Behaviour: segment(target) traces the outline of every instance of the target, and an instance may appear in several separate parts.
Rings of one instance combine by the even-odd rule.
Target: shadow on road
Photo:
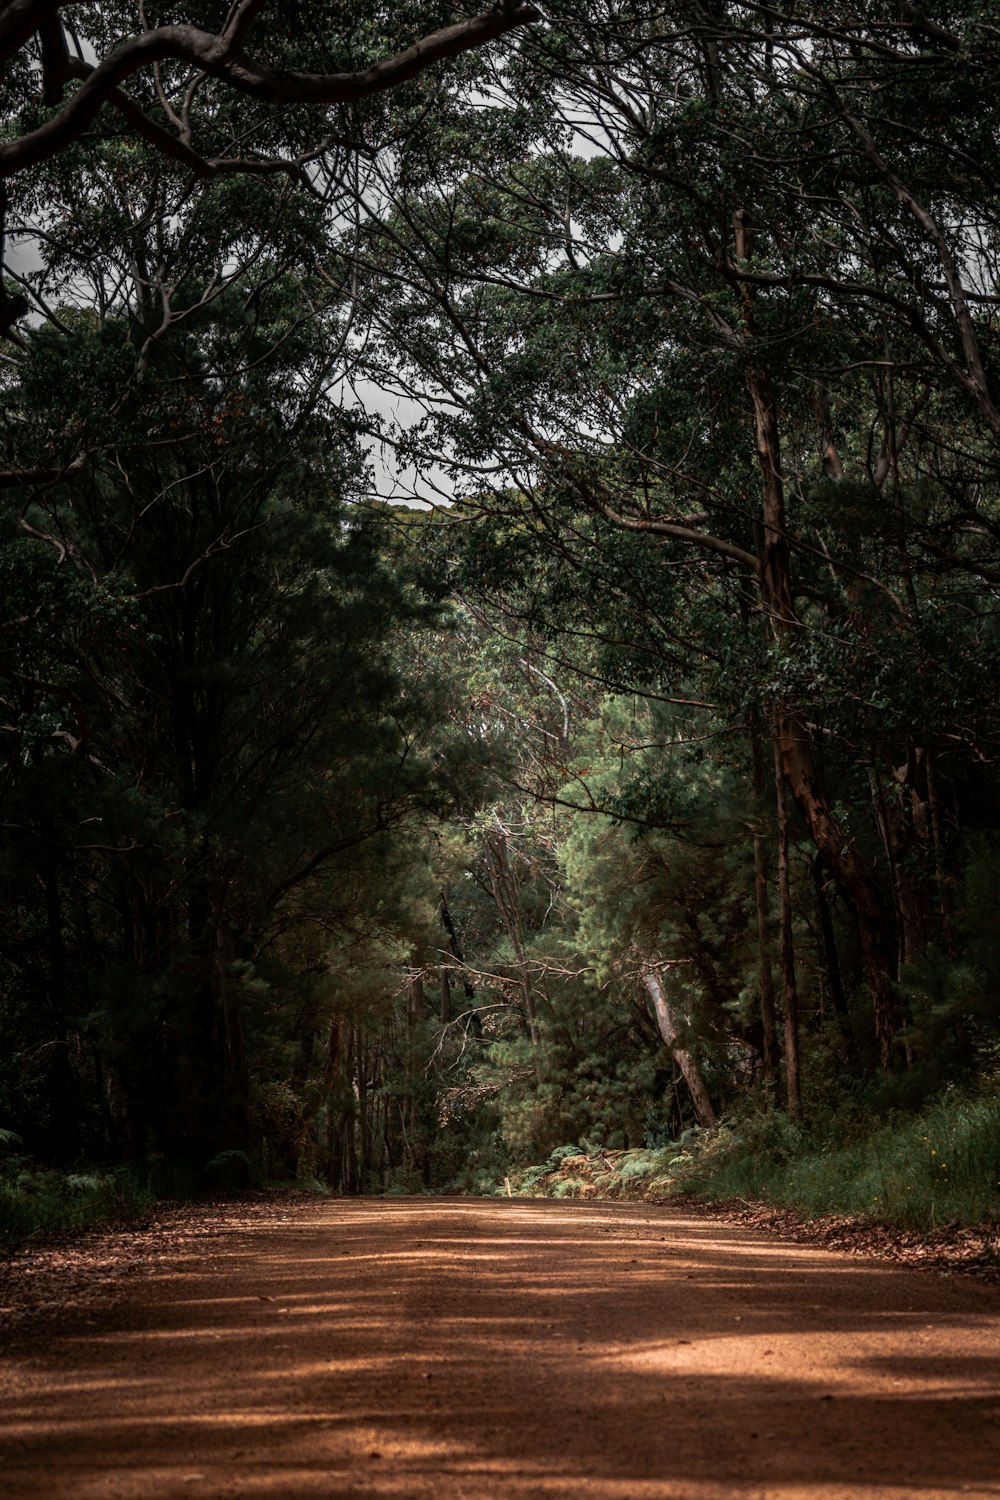
[[[63,1335],[19,1362],[7,1376],[3,1423],[4,1492],[11,1497],[299,1496],[592,1496],[601,1500],[872,1497],[1000,1496],[1000,1292],[854,1261],[687,1216],[682,1211],[625,1205],[459,1200],[370,1201],[325,1203],[246,1245],[180,1264],[144,1289],[108,1329]]]

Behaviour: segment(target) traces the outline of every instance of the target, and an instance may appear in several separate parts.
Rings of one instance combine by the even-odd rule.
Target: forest
[[[280,1182],[340,1193],[489,1192],[570,1150],[685,1163],[700,1188],[931,1223],[996,1217],[1000,1188],[1000,19],[989,0],[578,0],[470,5],[443,0],[9,1],[1,6],[0,573],[0,1214],[13,1222],[33,1197],[71,1208]]]

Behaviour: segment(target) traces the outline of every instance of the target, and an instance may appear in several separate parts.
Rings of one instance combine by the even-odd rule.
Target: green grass
[[[809,1215],[838,1214],[870,1217],[891,1225],[927,1230],[951,1222],[977,1226],[1000,1219],[1000,1098],[995,1091],[983,1089],[963,1095],[952,1093],[918,1114],[874,1124],[848,1141],[817,1143],[778,1116],[742,1122],[707,1144],[683,1172],[684,1189],[709,1199],[746,1198],[789,1206]]]
[[[841,1215],[872,1219],[888,1225],[925,1231],[950,1223],[977,1226],[1000,1222],[1000,1087],[995,1080],[964,1092],[952,1090],[917,1114],[896,1113],[885,1121],[868,1114],[811,1133],[791,1123],[781,1112],[751,1113],[723,1125],[716,1135],[688,1132],[683,1141],[653,1150],[632,1150],[584,1155],[579,1147],[559,1147],[545,1163],[510,1173],[514,1195],[650,1199],[686,1194],[712,1201],[743,1199],[789,1207],[806,1216]]]

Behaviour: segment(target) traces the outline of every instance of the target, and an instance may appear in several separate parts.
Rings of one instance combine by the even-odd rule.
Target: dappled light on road
[[[316,1202],[279,1227],[179,1262],[92,1328],[69,1330],[4,1362],[3,1467],[7,1496],[28,1497],[323,1496],[595,1497],[601,1500],[725,1500],[801,1496],[814,1500],[943,1500],[958,1495],[1000,1496],[1000,1294],[996,1289],[852,1261],[659,1207],[538,1202],[391,1200]]]

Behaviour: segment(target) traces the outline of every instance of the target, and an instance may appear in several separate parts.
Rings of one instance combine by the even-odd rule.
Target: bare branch
[[[736,562],[757,574],[760,570],[760,562],[753,554],[741,547],[716,536],[662,520],[623,516],[605,503],[600,508],[605,517],[616,525],[625,529],[668,536],[678,540],[698,545]]]

